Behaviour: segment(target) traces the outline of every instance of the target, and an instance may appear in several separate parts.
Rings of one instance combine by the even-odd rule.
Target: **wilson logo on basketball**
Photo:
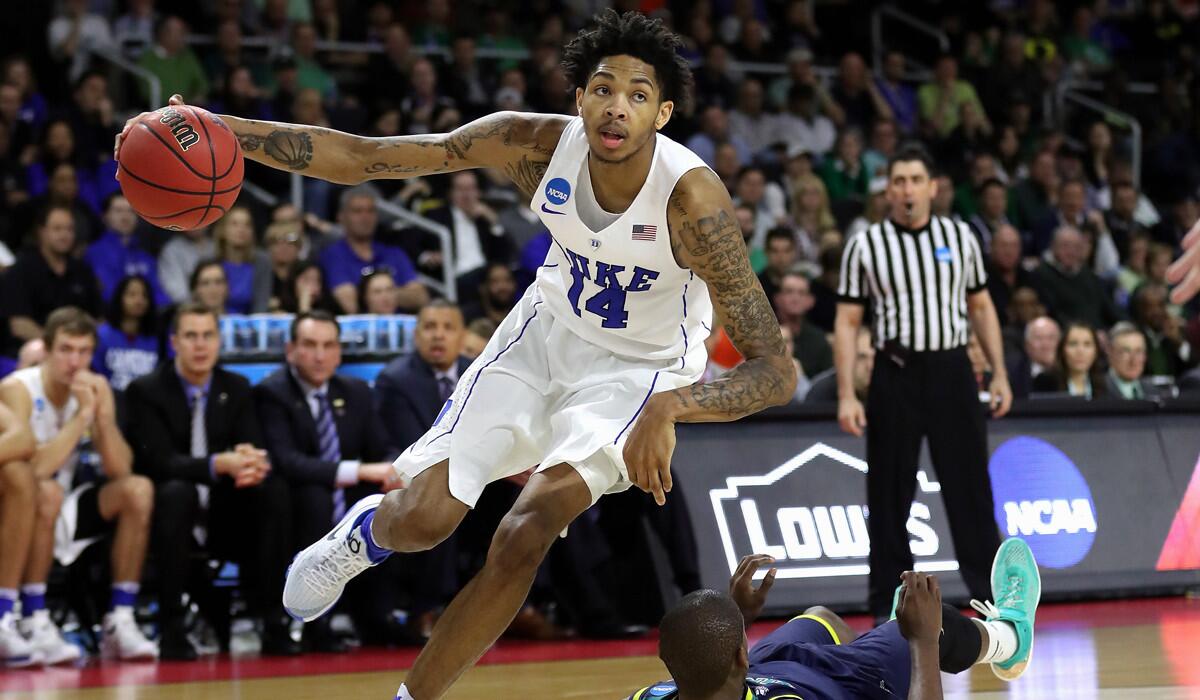
[[[199,136],[191,125],[185,122],[185,117],[176,110],[169,107],[161,110],[162,115],[159,121],[170,128],[172,134],[182,149],[186,151],[199,141]]]

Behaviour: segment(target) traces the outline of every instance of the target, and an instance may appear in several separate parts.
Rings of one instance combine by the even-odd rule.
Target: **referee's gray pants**
[[[990,566],[1001,539],[994,519],[993,496],[989,477],[984,406],[980,403],[974,375],[964,348],[942,351],[909,353],[902,368],[883,351],[877,352],[866,406],[870,551],[869,604],[873,616],[888,616],[901,572],[914,568],[906,524],[915,492],[921,438],[928,437],[930,453],[947,511],[953,543],[962,576],[973,598],[990,600]]]

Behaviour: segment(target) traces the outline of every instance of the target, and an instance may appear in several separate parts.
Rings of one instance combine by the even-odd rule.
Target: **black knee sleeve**
[[[943,603],[942,633],[939,646],[940,670],[949,673],[959,673],[970,668],[979,657],[982,644],[982,637],[975,623],[952,606]]]

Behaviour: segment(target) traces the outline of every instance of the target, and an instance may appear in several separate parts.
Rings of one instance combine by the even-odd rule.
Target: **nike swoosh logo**
[[[565,215],[565,212],[549,209],[547,204],[543,203],[541,207],[542,212],[550,214]]]

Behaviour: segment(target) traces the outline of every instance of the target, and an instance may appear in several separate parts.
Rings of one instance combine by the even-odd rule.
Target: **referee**
[[[891,207],[891,217],[851,237],[844,250],[839,286],[834,345],[839,397],[838,416],[842,429],[856,436],[867,435],[870,554],[869,605],[873,616],[886,619],[902,572],[914,568],[906,525],[914,495],[921,440],[927,436],[933,464],[941,485],[961,573],[972,597],[982,600],[991,598],[990,567],[1000,541],[993,513],[984,409],[965,348],[973,326],[994,372],[988,399],[993,416],[1004,416],[1011,403],[998,318],[986,287],[987,279],[980,247],[967,226],[944,217],[931,217],[931,203],[937,192],[931,156],[919,146],[905,146],[889,159],[887,197]],[[855,340],[869,301],[873,311],[876,356],[865,409],[854,393]]]

